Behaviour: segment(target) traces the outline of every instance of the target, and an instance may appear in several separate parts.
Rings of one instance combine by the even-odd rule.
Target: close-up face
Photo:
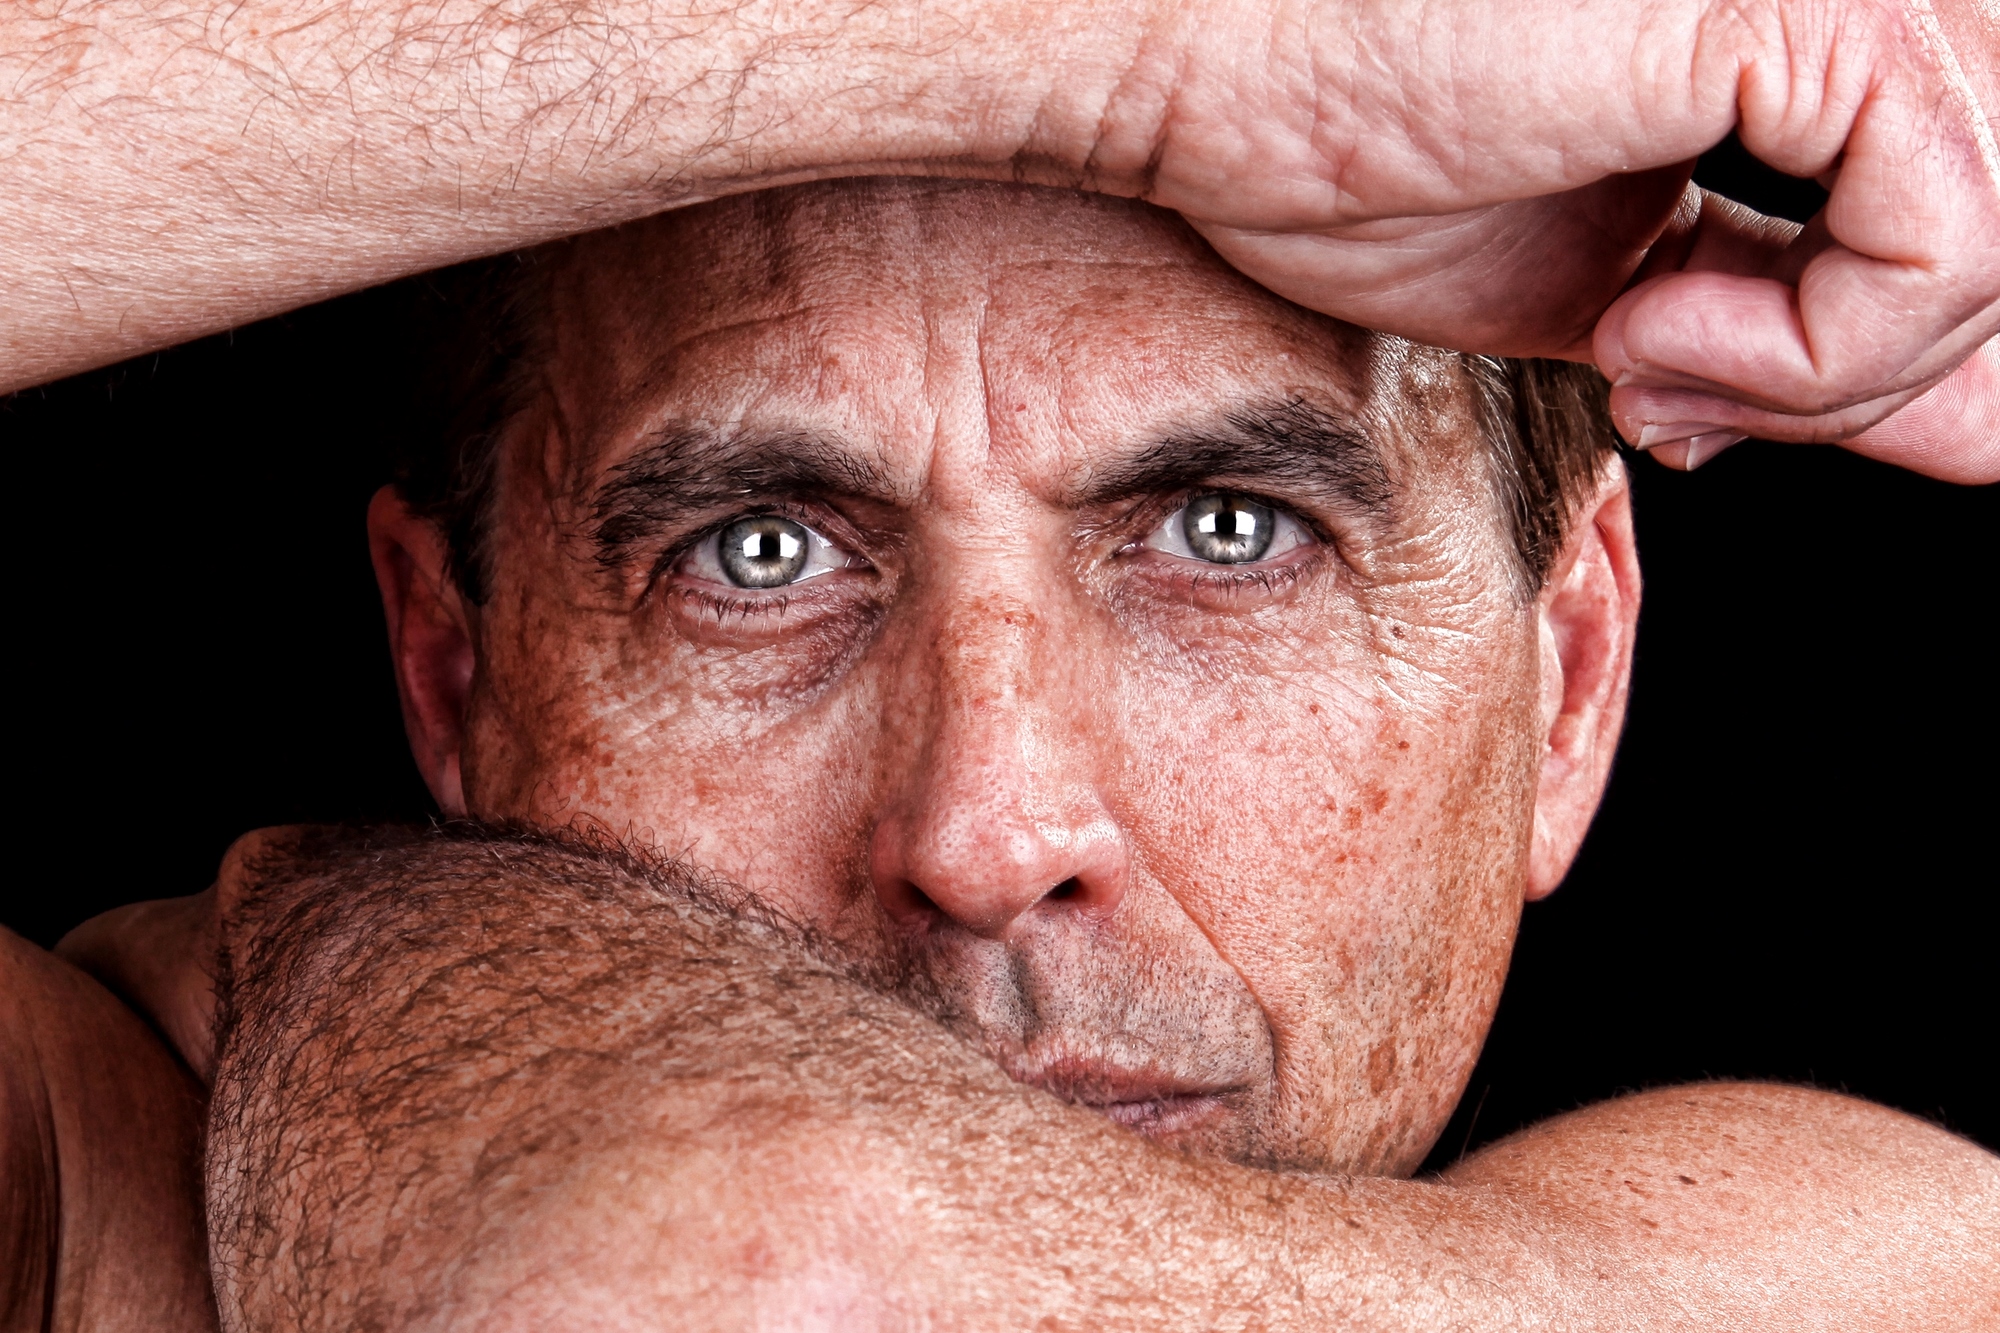
[[[1238,277],[1168,213],[1060,190],[873,181],[746,195],[548,248],[537,259],[547,353],[500,446],[477,603],[430,576],[466,651],[397,646],[418,757],[447,811],[557,825],[580,819],[715,870],[821,934],[844,958],[953,1026],[1013,1074],[1169,1143],[1246,1162],[1383,1173],[1413,1169],[1450,1112],[1492,1016],[1524,895],[1552,886],[1574,837],[1536,881],[1530,869],[1547,743],[1564,691],[1548,609],[1513,549],[1459,359],[1312,316]],[[1581,830],[1601,774],[1567,787],[1543,824]]]

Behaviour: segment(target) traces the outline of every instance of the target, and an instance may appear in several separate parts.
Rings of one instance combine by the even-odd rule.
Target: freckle
[[[1676,1177],[1680,1182],[1686,1185],[1693,1186],[1698,1184],[1697,1180],[1685,1174],[1681,1174]]]
[[[1367,1076],[1371,1092],[1378,1097],[1386,1092],[1392,1082],[1398,1066],[1398,1057],[1393,1041],[1384,1041],[1371,1050],[1367,1063]]]

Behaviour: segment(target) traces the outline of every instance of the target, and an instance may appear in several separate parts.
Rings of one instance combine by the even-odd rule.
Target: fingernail
[[[1719,431],[1693,437],[1688,440],[1683,466],[1688,472],[1693,470],[1735,444],[1747,438],[1745,434],[1737,432]]]
[[[1747,437],[1741,433],[1717,431],[1684,439],[1664,441],[1653,447],[1648,455],[1666,467],[1690,472],[1723,451]]]
[[[1678,422],[1680,423],[1652,424],[1642,426],[1636,446],[1640,450],[1652,449],[1662,445],[1704,436],[1728,433],[1724,427],[1707,422]]]

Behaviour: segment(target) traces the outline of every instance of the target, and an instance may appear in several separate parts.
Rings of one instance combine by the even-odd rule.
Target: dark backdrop
[[[1636,460],[1637,513],[1647,586],[1630,720],[1604,809],[1566,886],[1526,914],[1517,960],[1487,1051],[1434,1162],[1544,1115],[1625,1089],[1713,1075],[1809,1080],[1902,1106],[2000,1148],[2000,1097],[1988,1085],[2000,991],[1992,964],[1996,722],[1994,641],[2000,493],[1935,484],[1831,450],[1747,444],[1688,477]],[[384,475],[385,444],[413,419],[393,301],[372,292],[0,401],[0,434],[15,482],[17,865],[0,894],[0,921],[45,944],[90,914],[127,900],[200,890],[237,832],[278,821],[424,817],[431,807],[405,751],[361,526],[365,502]],[[1704,162],[1704,181],[1777,211],[1810,211],[1814,186],[1763,179],[1731,144]]]

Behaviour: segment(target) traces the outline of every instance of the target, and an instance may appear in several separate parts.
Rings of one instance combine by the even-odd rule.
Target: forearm
[[[0,201],[0,277],[9,295],[0,318],[0,391],[412,272],[635,217],[706,197],[807,175],[930,170],[1003,176],[1050,161],[1070,180],[1091,150],[1101,113],[1143,58],[1146,7],[1094,2],[1044,10],[1009,0],[963,6],[755,3],[722,7],[605,0],[582,5],[496,0],[304,6],[293,0],[101,0],[87,5],[38,0],[0,16],[0,155],[9,181]]]
[[[400,1325],[530,1326],[587,1309],[602,1327],[808,1322],[839,1326],[1316,1328],[1777,1326],[1838,1310],[1853,1327],[1929,1295],[1940,1328],[1990,1294],[2000,1186],[1990,1157],[1915,1123],[1855,1103],[1851,1125],[1784,1090],[1699,1092],[1692,1112],[1640,1101],[1596,1109],[1565,1130],[1499,1148],[1440,1183],[1309,1179],[1184,1158],[1018,1084],[920,1015],[855,983],[792,942],[617,870],[551,852],[451,862],[411,852],[360,891],[351,877],[272,891],[236,924],[242,953],[233,1034],[223,1054],[210,1171],[231,1303],[254,1325],[279,1319],[331,1327],[369,1305]],[[317,1268],[277,1259],[324,1254]]]
[[[537,0],[375,0],[313,9],[297,0],[37,0],[0,16],[0,287],[0,389],[18,387],[405,274],[780,181],[877,172],[960,174],[1136,193],[1190,214],[1247,271],[1306,303],[1369,326],[1479,350],[1572,351],[1651,245],[1680,188],[1674,176],[1648,204],[1597,202],[1432,225],[1426,219],[1547,195],[1686,160],[1729,130],[1742,98],[1760,147],[1789,170],[1816,171],[1839,152],[1863,95],[1895,101],[1876,77],[1909,59],[1907,24],[1832,0],[1603,2],[1536,16],[1515,0],[1456,5],[1446,14],[1381,0],[1186,6],[1115,0],[823,5],[772,0],[716,8],[623,0],[558,5]],[[1518,226],[1562,239],[1562,263],[1485,264],[1475,300],[1432,297],[1405,285]],[[1265,253],[1299,231],[1320,257],[1296,272]]]
[[[834,1326],[1269,1326],[1426,1327],[1451,1315],[1485,1326],[1532,1327],[1557,1270],[1511,1240],[1511,1205],[1398,1182],[1319,1183],[1181,1157],[1019,1084],[925,1018],[849,979],[771,931],[743,924],[614,868],[561,852],[448,847],[390,852],[329,876],[252,892],[230,930],[233,973],[211,1125],[209,1179],[225,1321],[234,1327],[347,1325],[544,1327],[553,1313],[607,1328],[735,1326],[820,1310]],[[1481,1235],[1496,1234],[1473,1269],[1464,1257]]]

